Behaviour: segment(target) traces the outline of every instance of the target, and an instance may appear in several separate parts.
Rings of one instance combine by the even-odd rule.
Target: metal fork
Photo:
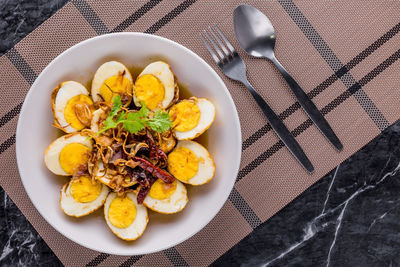
[[[205,30],[200,36],[204,44],[214,60],[219,67],[226,76],[243,84],[250,92],[263,112],[273,129],[289,150],[305,169],[311,174],[315,169],[301,147],[282,121],[253,87],[247,79],[245,63],[223,33],[216,24],[214,28],[210,26],[208,29],[212,36]]]

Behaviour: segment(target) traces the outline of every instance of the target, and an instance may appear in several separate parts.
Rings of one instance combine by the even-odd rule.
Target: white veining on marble
[[[383,213],[381,216],[380,216],[372,221],[372,222],[369,227],[367,232],[369,232],[373,226],[374,226],[376,222],[382,219],[386,216],[388,212]]]
[[[357,196],[367,190],[375,188],[378,185],[384,181],[387,177],[391,177],[395,175],[398,171],[400,168],[400,163],[399,163],[396,168],[392,171],[385,174],[376,184],[363,187],[360,188],[356,191],[345,201],[340,205],[344,204],[343,208],[339,215],[337,219],[337,224],[334,237],[328,253],[326,266],[329,267],[330,264],[331,254],[336,242],[337,237],[342,223],[343,216],[347,207],[349,202]],[[385,166],[386,167],[391,158],[389,155],[389,158],[386,163]],[[382,215],[384,216],[379,216],[383,218],[386,214]]]
[[[339,204],[335,207],[328,209],[326,208],[328,203],[331,190],[338,173],[339,165],[336,169],[327,191],[326,196],[323,207],[321,213],[310,221],[306,226],[304,230],[304,235],[300,241],[292,245],[287,249],[276,257],[263,264],[262,266],[269,266],[276,261],[282,258],[300,246],[305,242],[315,236],[319,232],[328,226],[332,224],[336,225],[335,231],[332,242],[329,249],[326,262],[326,266],[329,267],[332,254],[334,248],[337,240],[345,213],[348,206],[349,202],[364,192],[376,188],[380,184],[386,180],[387,178],[392,177],[398,173],[400,169],[400,161],[396,168],[389,172],[382,176],[383,172],[379,175],[383,177],[376,182],[377,183],[367,185],[366,183],[352,194],[344,201]],[[335,221],[322,222],[324,218],[325,219],[330,215],[339,210],[340,208],[341,210]],[[397,205],[381,215],[372,222],[369,229],[378,221],[384,218],[390,210],[394,209]],[[385,169],[389,162],[391,157],[390,156],[383,169]]]
[[[3,220],[4,226],[2,230],[6,231],[6,237],[8,238],[2,240],[2,250],[0,254],[0,266],[28,266],[40,261],[40,256],[37,252],[37,248],[36,247],[38,239],[40,238],[32,228],[24,226],[27,222],[23,219],[23,215],[19,213],[9,215],[10,210],[14,210],[16,209],[15,205],[7,196],[3,190],[2,193],[2,199],[1,207],[4,211],[4,216]]]
[[[373,220],[368,228],[367,233],[370,232],[370,231],[374,225],[384,218],[386,217],[386,215],[400,206],[400,203],[391,201],[387,201],[387,203],[394,204],[392,203],[396,203],[398,204],[394,205],[388,210],[378,217]]]
[[[337,225],[335,231],[334,238],[328,252],[327,261],[327,265],[325,266],[329,267],[330,263],[331,255],[331,253],[336,243],[337,236],[341,226],[344,213],[347,206],[349,202],[345,202],[347,203],[345,204],[337,219]]]
[[[370,185],[363,187],[360,188],[351,195],[347,200],[343,202],[344,206],[342,210],[337,219],[337,224],[334,237],[328,253],[326,266],[329,267],[330,264],[331,254],[336,242],[337,237],[342,223],[343,216],[347,207],[349,202],[357,196],[366,191],[370,189],[377,188],[375,187],[384,181],[385,181],[387,177],[391,177],[395,175],[399,171],[400,167],[400,163],[398,163],[397,167],[392,171],[385,174],[376,184]],[[389,155],[389,158],[385,165],[385,167],[387,166],[389,161],[391,157]],[[383,215],[379,217],[383,217],[382,218],[386,215],[387,212]],[[374,221],[376,222],[376,218]]]
[[[303,237],[301,241],[293,245],[283,252],[280,255],[266,263],[262,266],[269,266],[269,265],[277,260],[282,258],[289,253],[294,250],[299,246],[303,244],[303,242],[307,241],[308,240],[315,235],[315,230],[314,230],[310,227],[306,229],[308,230],[307,231]]]
[[[332,186],[336,178],[340,165],[338,165],[332,178],[332,180],[329,186],[321,213],[310,222],[308,223],[307,224],[304,230],[304,234],[301,241],[298,242],[294,244],[287,249],[278,256],[264,264],[263,266],[269,266],[269,265],[277,260],[282,258],[289,253],[294,250],[301,245],[306,241],[313,237],[318,232],[317,225],[317,221],[325,214],[326,206],[328,202]],[[328,224],[323,224],[322,226],[324,229],[327,225]]]
[[[328,188],[325,200],[321,214],[325,213],[325,211],[329,198],[331,190],[332,187],[336,178],[338,171],[340,167],[340,165],[338,165],[336,169],[330,184]]]
[[[13,250],[13,249],[10,245],[10,241],[15,231],[12,232],[10,236],[3,248],[2,254],[0,256],[0,261],[1,261],[7,257]]]

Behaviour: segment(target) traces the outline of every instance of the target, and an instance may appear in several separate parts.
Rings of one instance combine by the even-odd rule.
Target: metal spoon
[[[271,22],[261,11],[250,5],[239,5],[234,12],[234,28],[236,37],[241,47],[249,54],[255,57],[268,59],[272,61],[279,70],[303,108],[310,118],[323,134],[334,146],[337,150],[342,150],[343,146],[338,138],[326,120],[315,105],[297,83],[285,69],[276,58],[274,54],[274,49],[276,38],[275,32]]]

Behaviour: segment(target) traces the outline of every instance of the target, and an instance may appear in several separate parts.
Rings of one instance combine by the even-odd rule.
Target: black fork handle
[[[246,79],[243,83],[251,93],[254,98],[266,117],[269,122],[271,126],[282,141],[293,155],[306,170],[310,173],[314,172],[314,167],[308,158],[299,144],[287,128],[282,121],[253,87]]]

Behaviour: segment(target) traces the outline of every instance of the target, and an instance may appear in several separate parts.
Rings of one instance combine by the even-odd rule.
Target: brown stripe
[[[400,49],[393,54],[383,62],[376,67],[359,81],[359,84],[362,86],[366,85],[366,84],[372,80],[378,75],[382,72],[397,60],[399,59],[400,55]]]
[[[129,267],[133,265],[135,263],[141,258],[144,256],[142,255],[136,255],[131,257],[120,265],[118,266],[121,267]]]
[[[93,267],[98,265],[110,256],[110,254],[105,253],[101,253],[97,256],[87,264],[85,265],[88,267]]]
[[[392,28],[373,43],[352,59],[345,65],[329,77],[316,87],[310,91],[307,95],[312,99],[321,93],[336,81],[361,62],[384,44],[393,37],[400,31],[400,22]],[[267,123],[244,141],[242,146],[242,150],[246,149],[263,136],[273,128]],[[278,116],[283,120],[287,118],[301,107],[297,101]]]
[[[96,32],[99,35],[105,34],[109,32],[108,28],[107,27],[88,3],[84,0],[73,0],[72,2],[74,5],[91,26]]]
[[[127,18],[121,23],[112,30],[111,32],[119,32],[124,30],[127,28],[144,15],[154,7],[158,4],[164,0],[150,0],[131,15]]]
[[[330,112],[351,96],[357,92],[365,85],[377,76],[383,71],[400,58],[400,49],[397,51],[371,71],[361,79],[350,87],[343,93],[336,98],[322,109],[321,112],[324,116]],[[264,152],[255,159],[240,170],[237,177],[236,181],[240,180],[247,175],[256,168],[267,159],[273,155],[278,151],[284,146],[282,141],[278,141],[271,147]],[[311,119],[308,119],[295,129],[291,132],[295,136],[297,136],[303,132],[312,125]]]
[[[154,34],[156,32],[161,28],[168,23],[173,19],[184,11],[195,2],[197,1],[195,0],[186,0],[176,7],[162,18],[159,20],[154,24],[148,28],[145,32],[146,33]]]
[[[4,126],[5,124],[19,114],[22,106],[23,102],[20,103],[8,112],[3,116],[0,119],[0,127]]]
[[[37,75],[33,70],[14,47],[13,47],[5,54],[7,57],[11,62],[17,69],[28,83],[31,85],[33,84],[37,77]]]
[[[176,249],[177,248],[174,247],[164,250],[164,253],[174,266],[180,266],[184,267],[189,266],[187,262],[185,260]]]
[[[16,135],[14,133],[13,135],[1,144],[0,145],[0,154],[1,154],[14,144],[15,142]]]
[[[260,219],[247,203],[236,189],[237,188],[233,188],[229,196],[229,199],[231,202],[240,213],[253,229],[254,229],[259,225],[262,223]]]

